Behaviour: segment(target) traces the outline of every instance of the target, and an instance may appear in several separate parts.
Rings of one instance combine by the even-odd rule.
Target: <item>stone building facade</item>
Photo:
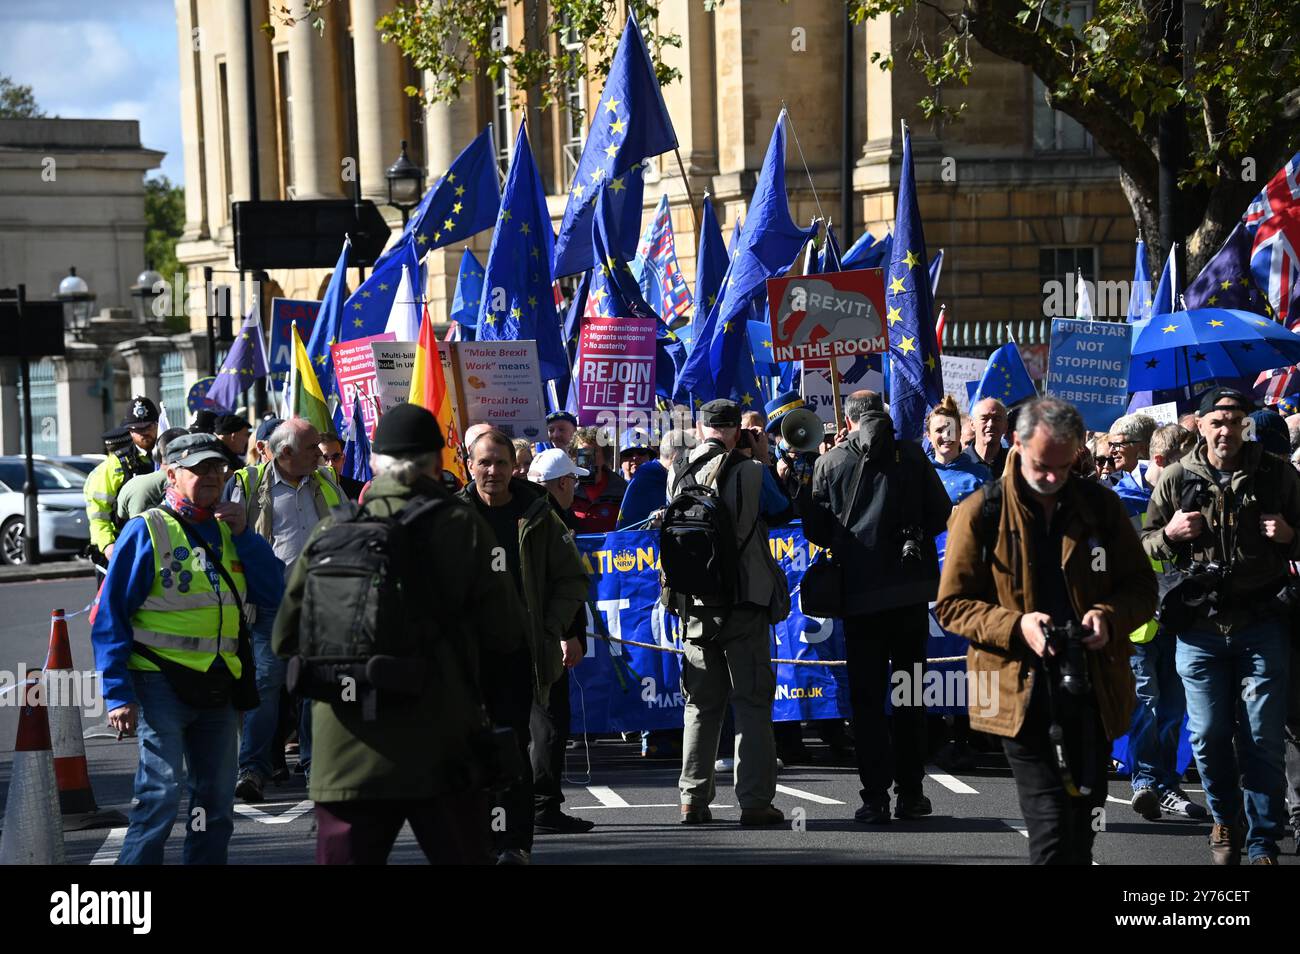
[[[1081,269],[1085,278],[1124,281],[1132,276],[1135,227],[1113,163],[1072,120],[1045,107],[1037,81],[1026,68],[978,51],[972,85],[947,95],[970,104],[962,120],[943,126],[923,119],[915,103],[929,92],[906,58],[916,35],[933,35],[935,23],[883,17],[853,28],[855,121],[851,134],[856,228],[881,236],[891,227],[901,154],[900,119],[911,125],[927,245],[946,252],[937,300],[947,304],[951,340],[960,345],[963,325],[998,328],[1010,321],[1042,324],[1045,283]],[[819,213],[839,218],[844,6],[839,0],[726,2],[707,12],[700,0],[662,0],[654,28],[679,34],[683,45],[664,54],[684,77],[662,90],[678,135],[685,178],[674,155],[661,156],[647,171],[646,215],[664,191],[670,196],[680,264],[692,284],[697,237],[689,196],[712,195],[725,231],[742,215],[783,101],[793,121],[786,162],[791,211],[801,223]],[[253,38],[261,198],[346,197],[345,159],[356,160],[363,195],[381,203],[387,194],[383,173],[407,138],[413,159],[436,177],[487,122],[494,121],[503,165],[520,120],[526,115],[557,227],[588,120],[576,124],[559,107],[538,110],[535,95],[480,76],[455,103],[420,110],[401,90],[421,82],[391,44],[383,44],[371,25],[393,0],[342,0],[327,6],[323,36],[304,24]],[[233,269],[230,202],[250,195],[242,5],[216,0],[177,0],[188,217],[179,255],[196,282],[204,265]],[[432,253],[428,294],[434,319],[445,320],[461,248]],[[502,30],[511,45],[565,40],[525,35],[526,23],[546,22],[545,3],[503,4]],[[328,270],[271,273],[273,294],[319,298]],[[568,100],[587,108],[598,102],[599,85],[584,82],[569,90]],[[871,62],[872,53],[894,56],[898,67],[887,73]],[[255,24],[267,19],[267,0],[253,0]],[[470,245],[482,258],[491,236],[484,231]],[[384,208],[396,234],[400,214]]]

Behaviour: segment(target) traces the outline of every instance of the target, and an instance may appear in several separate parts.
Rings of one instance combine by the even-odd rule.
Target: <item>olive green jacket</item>
[[[426,798],[472,786],[470,739],[483,720],[477,670],[480,651],[507,653],[521,648],[527,628],[509,573],[493,570],[494,537],[491,529],[472,508],[454,498],[416,525],[422,531],[417,558],[428,586],[421,595],[427,601],[433,670],[440,674],[416,702],[400,709],[386,708],[381,701],[377,719],[363,722],[359,706],[312,702],[313,756],[309,796],[316,802]],[[299,625],[308,561],[302,558],[293,567],[275,624],[272,647],[283,658],[298,652]],[[390,516],[402,508],[415,490],[381,474],[366,493],[366,510],[379,516]],[[415,487],[426,496],[448,496],[438,483],[421,477]],[[313,533],[312,539],[337,518],[329,517]]]

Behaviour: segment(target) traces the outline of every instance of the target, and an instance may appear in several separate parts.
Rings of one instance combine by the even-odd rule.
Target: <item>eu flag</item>
[[[568,372],[555,306],[550,267],[554,241],[543,187],[528,139],[526,123],[522,122],[519,131],[486,264],[482,300],[478,315],[478,341],[536,339],[542,380],[562,379]]]
[[[398,243],[412,237],[419,257],[431,250],[466,240],[473,235],[493,226],[499,211],[500,193],[492,128],[489,124],[453,161],[447,172],[430,188],[414,211]],[[397,245],[380,256],[376,268],[397,250]]]
[[[306,351],[327,400],[332,395],[338,396],[330,346],[344,340],[345,321],[346,273],[351,242],[345,237],[342,249],[326,290],[309,340],[306,345]],[[388,317],[385,309],[384,320]]]
[[[622,193],[626,174],[636,172],[634,189],[641,189],[639,170],[647,158],[675,149],[678,144],[649,55],[634,16],[629,16],[602,92],[569,193],[567,205],[554,248],[554,276],[561,277],[582,271],[596,264],[592,246],[592,218],[602,182],[622,182],[612,197],[621,207],[618,219],[621,242],[618,256],[630,260],[633,256],[640,227],[641,203],[639,192],[634,203]]]
[[[891,368],[890,412],[894,419],[896,436],[900,439],[917,440],[922,437],[926,412],[942,399],[943,391],[935,329],[934,312],[925,244],[917,200],[909,130],[904,129],[902,163],[891,257],[885,276],[887,317],[889,328]]]
[[[401,280],[403,264],[408,268],[411,280],[421,292],[424,288],[423,270],[413,242],[409,236],[393,248],[390,255],[380,264],[376,266],[370,275],[346,301],[342,311],[340,340],[344,341],[384,333]],[[318,317],[316,328],[321,328],[325,323],[322,319],[326,308],[322,304],[322,317]]]
[[[230,411],[236,406],[240,393],[247,389],[257,378],[266,377],[268,370],[260,318],[260,306],[255,298],[244,323],[233,343],[206,397],[217,407]]]
[[[881,267],[890,260],[892,244],[892,234],[888,234],[882,239],[876,240],[868,230],[841,256],[841,270],[852,270],[877,267]]]
[[[363,484],[373,478],[370,461],[371,449],[363,418],[361,402],[367,399],[359,392],[352,409],[350,431],[345,448],[344,475]]]
[[[1223,245],[1207,263],[1200,273],[1187,287],[1184,298],[1187,309],[1204,308],[1230,308],[1272,317],[1271,309],[1255,283],[1250,267],[1252,240],[1246,225],[1238,222]]]
[[[983,374],[970,399],[971,406],[986,398],[996,398],[1008,407],[1022,400],[1036,396],[1036,389],[1021,356],[1017,344],[1011,340],[997,349],[990,358]]]
[[[798,228],[790,215],[785,186],[785,124],[786,110],[780,112],[719,299],[711,311],[682,372],[679,385],[701,402],[728,396],[746,408],[753,406],[758,394],[746,324],[754,298],[765,293],[766,279],[785,273],[798,259],[799,253],[815,231]]]
[[[462,331],[475,329],[483,291],[484,269],[470,249],[465,247],[459,269],[458,277],[449,317],[465,326]]]
[[[842,271],[842,257],[837,238],[832,227],[827,225],[826,239],[821,252],[819,267],[819,271],[823,273]]]
[[[698,334],[705,322],[709,312],[716,302],[721,285],[728,266],[729,255],[723,241],[721,230],[710,198],[707,193],[704,197],[696,264],[696,281],[692,321],[693,341],[698,339]]]
[[[1176,297],[1176,290],[1173,275],[1173,269],[1177,252],[1176,244],[1171,250],[1166,260],[1160,279],[1153,297],[1150,316],[1169,314],[1179,310]]]
[[[592,270],[584,313],[584,317],[652,317],[656,324],[656,393],[665,398],[672,398],[678,373],[685,360],[686,347],[658,316],[653,308],[644,298],[631,266],[618,256],[617,213],[610,186],[606,185],[599,191],[593,223],[592,246],[601,263]]]
[[[1136,259],[1134,276],[1130,293],[1127,317],[1129,323],[1150,317],[1154,298],[1146,244],[1140,234],[1136,242]]]

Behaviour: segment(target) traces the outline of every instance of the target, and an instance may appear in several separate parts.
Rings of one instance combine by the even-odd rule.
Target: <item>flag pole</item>
[[[696,206],[687,173],[681,156],[679,147],[675,147],[674,152],[682,177],[684,186],[693,217],[697,239],[701,231],[701,214]]]
[[[824,221],[828,220],[826,215],[822,209],[813,180],[798,138],[797,133],[785,101],[781,99],[781,106],[785,121],[789,123],[792,135],[809,183],[818,212],[819,217]]]

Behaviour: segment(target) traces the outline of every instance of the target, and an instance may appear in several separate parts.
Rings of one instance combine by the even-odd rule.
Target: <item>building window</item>
[[[495,126],[498,165],[503,177],[508,169],[513,142],[514,129],[511,119],[511,89],[508,71],[503,70],[499,76],[492,81],[492,91],[493,121]],[[501,6],[498,10],[497,28],[502,46],[509,45],[509,22],[507,9]]]
[[[1045,297],[1052,296],[1054,286],[1060,290],[1063,313],[1054,317],[1074,316],[1077,294],[1074,276],[1080,273],[1085,280],[1093,283],[1091,297],[1095,314],[1105,318],[1101,303],[1097,301],[1096,281],[1097,273],[1097,249],[1091,245],[1090,246],[1040,248],[1039,281]],[[1049,283],[1057,283],[1056,287]]]
[[[579,166],[587,128],[591,117],[587,116],[586,78],[580,74],[576,62],[567,72],[564,85],[564,99],[560,108],[561,172],[562,180],[559,191],[568,191]],[[560,36],[561,50],[578,61],[584,56],[584,45],[575,28],[568,26]]]
[[[47,358],[30,362],[28,366],[31,377],[31,389],[33,432],[33,454],[57,455],[59,451],[58,442],[58,428],[59,406],[57,385],[52,361]],[[21,421],[24,402],[23,388],[17,388],[19,419]],[[23,429],[19,427],[19,439],[20,451],[25,453],[25,441]]]
[[[278,122],[281,180],[284,185],[284,198],[291,198],[294,182],[293,149],[292,104],[289,64],[289,55],[286,49],[275,54],[278,107]]]
[[[1076,120],[1048,105],[1045,99],[1045,86],[1035,74],[1033,78],[1033,118],[1034,148],[1036,152],[1092,152],[1092,138]],[[1066,4],[1057,21],[1067,23],[1074,27],[1076,34],[1081,37],[1083,25],[1092,15],[1092,3],[1075,0]]]
[[[220,61],[217,66],[218,72],[218,89],[221,131],[223,182],[225,197],[223,216],[228,217],[233,194],[231,148],[231,136],[229,118],[229,105],[226,61]]]
[[[160,356],[160,403],[168,409],[169,420],[181,421],[184,417],[188,390],[185,380],[185,371],[179,351],[168,351]]]

